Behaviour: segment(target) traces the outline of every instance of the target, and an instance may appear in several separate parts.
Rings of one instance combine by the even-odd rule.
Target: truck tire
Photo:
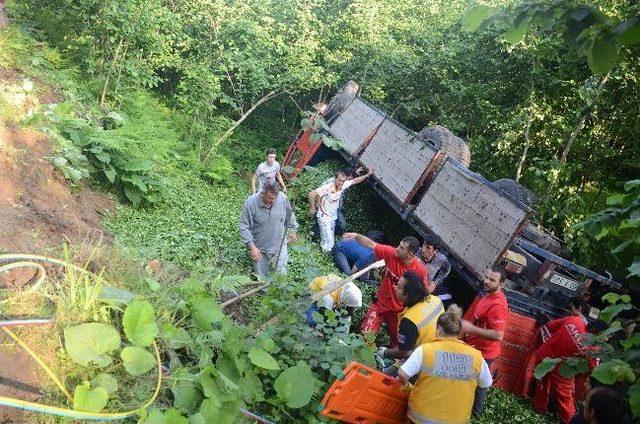
[[[537,200],[533,192],[525,187],[521,184],[512,179],[507,179],[505,178],[494,181],[494,185],[514,199],[532,208],[537,204]]]
[[[455,160],[468,168],[471,161],[471,156],[469,147],[463,140],[455,135],[445,127],[440,125],[433,126],[422,129],[416,136],[416,138],[428,142],[437,149],[444,153],[449,157]]]
[[[355,81],[350,80],[332,97],[327,106],[324,116],[325,120],[329,121],[334,119],[348,107],[357,95],[359,90],[359,86]]]

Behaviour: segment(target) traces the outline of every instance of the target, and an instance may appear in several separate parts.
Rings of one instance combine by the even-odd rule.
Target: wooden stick
[[[222,303],[221,307],[223,308],[236,302],[242,299],[250,296],[264,289],[270,285],[270,283],[265,283],[260,286],[250,290],[235,297],[223,303]]]
[[[380,260],[375,262],[367,267],[334,284],[328,284],[325,288],[318,292],[311,295],[311,301],[317,301],[326,295],[332,293],[332,292],[341,288],[345,285],[371,270],[385,266],[385,260]]]

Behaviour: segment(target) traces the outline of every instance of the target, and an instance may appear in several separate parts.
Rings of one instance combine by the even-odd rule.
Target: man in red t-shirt
[[[361,333],[370,332],[376,333],[384,321],[387,325],[390,338],[389,348],[397,348],[398,315],[404,308],[402,301],[398,299],[395,290],[395,285],[406,271],[413,271],[418,275],[428,289],[432,291],[425,266],[416,256],[420,245],[415,237],[404,237],[396,248],[390,246],[377,243],[365,236],[355,233],[346,233],[342,236],[344,240],[354,239],[364,246],[373,250],[377,258],[385,260],[386,269],[376,294],[377,299],[369,308],[361,324]]]
[[[472,304],[472,309],[465,314],[472,320],[462,320],[462,330],[466,342],[480,351],[483,357],[489,366],[501,353],[501,344],[507,324],[509,311],[506,297],[502,291],[506,277],[506,272],[501,268],[486,269],[483,284],[484,294],[479,294]],[[478,389],[476,393],[473,409],[474,416],[478,416],[483,408],[487,393],[486,389]]]
[[[540,347],[534,353],[536,367],[545,358],[567,358],[577,356],[585,356],[589,350],[583,343],[583,336],[587,331],[587,322],[580,311],[586,307],[577,301],[572,301],[570,305],[571,315],[550,321],[545,327],[549,335]],[[560,420],[564,423],[568,423],[576,412],[574,397],[575,381],[574,377],[563,377],[559,371],[558,365],[553,370],[540,380],[536,380],[533,404],[536,410],[543,415],[547,412],[549,394],[555,397],[557,403]],[[590,362],[590,366],[594,367],[596,363]]]

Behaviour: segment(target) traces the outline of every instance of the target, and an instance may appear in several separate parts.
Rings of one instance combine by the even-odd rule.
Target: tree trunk
[[[576,126],[570,135],[569,139],[566,144],[560,159],[560,162],[562,165],[566,164],[568,155],[571,147],[577,136],[584,126],[586,120],[589,116],[594,108],[599,97],[602,91],[603,87],[609,78],[611,72],[608,72],[602,79],[598,87],[597,93],[593,100],[592,104],[583,110],[583,112]]]
[[[520,159],[517,166],[515,181],[519,182],[522,173],[522,169],[526,160],[526,159],[530,145],[530,128],[532,124],[534,115],[532,111],[527,122],[525,129],[525,142],[523,151]]]
[[[260,98],[260,99],[250,107],[247,111],[242,114],[238,120],[234,122],[232,126],[223,134],[219,137],[213,142],[211,147],[201,162],[205,162],[217,147],[230,136],[231,136],[235,129],[257,108],[262,104],[271,99],[282,93],[278,92],[272,91]]]
[[[566,144],[560,159],[560,163],[564,165],[567,161],[568,154],[570,150],[572,144],[575,140],[577,136],[584,126],[587,118],[591,114],[591,110],[589,107],[582,115],[579,120],[578,123],[572,132]]]
[[[0,0],[0,28],[2,28],[8,25],[9,23],[8,17],[6,13],[5,5],[5,1],[4,0]]]
[[[110,76],[114,68],[116,63],[123,43],[123,39],[121,38],[116,49],[113,59],[106,76],[100,100],[100,106],[103,107],[105,102],[109,84]]]

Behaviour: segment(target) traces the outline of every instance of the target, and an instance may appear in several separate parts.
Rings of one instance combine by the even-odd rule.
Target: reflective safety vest
[[[420,424],[446,423],[451,424],[466,423],[470,420],[478,378],[481,372],[483,359],[480,351],[460,340],[452,338],[437,339],[422,345],[422,368],[409,398],[409,408],[408,417],[412,422]]]
[[[438,297],[429,295],[426,301],[420,302],[404,310],[400,315],[399,322],[404,318],[406,318],[415,324],[418,330],[418,338],[416,342],[416,346],[432,341],[436,338],[437,319],[444,313],[444,308],[442,302]]]

